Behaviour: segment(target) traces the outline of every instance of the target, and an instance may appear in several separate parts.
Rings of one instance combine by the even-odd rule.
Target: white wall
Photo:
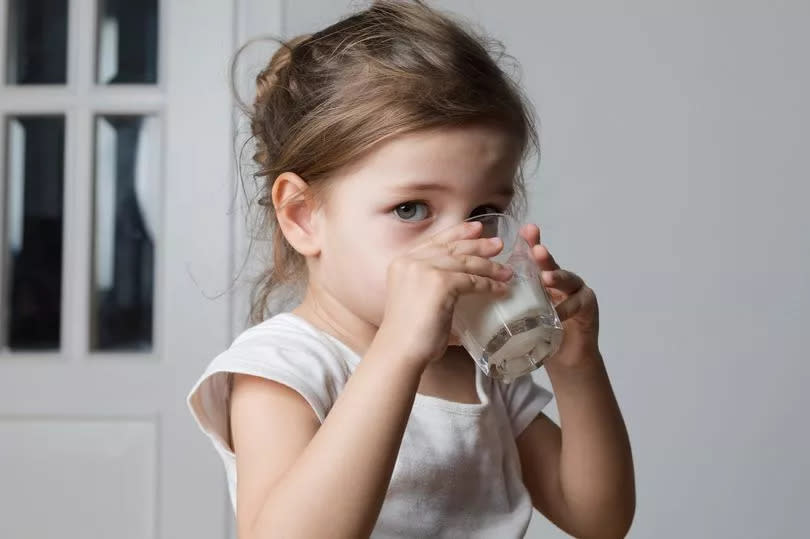
[[[456,0],[436,3],[472,18],[502,41],[523,66],[524,80],[541,117],[544,154],[531,201],[533,219],[544,230],[543,239],[562,265],[582,275],[600,298],[601,346],[631,434],[637,471],[638,511],[631,537],[682,538],[806,537],[803,512],[810,501],[810,438],[808,425],[810,362],[799,336],[810,306],[810,250],[807,238],[810,216],[801,206],[810,198],[809,129],[810,51],[810,4],[801,0],[747,2],[662,0],[555,2]],[[284,25],[288,36],[318,29],[359,4],[340,0],[286,2]],[[565,537],[537,513],[528,537]]]

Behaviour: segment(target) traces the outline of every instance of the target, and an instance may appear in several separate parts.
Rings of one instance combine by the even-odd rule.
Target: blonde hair
[[[290,246],[279,228],[271,198],[272,186],[277,176],[286,171],[297,173],[308,185],[305,195],[316,201],[324,201],[329,177],[389,137],[420,130],[485,122],[513,134],[521,149],[521,164],[514,180],[515,194],[509,213],[522,213],[526,200],[523,162],[532,148],[541,153],[532,108],[517,84],[497,64],[506,57],[501,42],[479,35],[467,26],[417,0],[406,1],[378,0],[362,11],[346,17],[319,32],[284,41],[256,79],[257,90],[252,109],[248,112],[253,144],[261,227],[269,231],[272,244],[272,264],[262,271],[252,291],[250,321],[255,324],[267,317],[271,294],[282,285],[301,285],[306,279],[306,259]]]

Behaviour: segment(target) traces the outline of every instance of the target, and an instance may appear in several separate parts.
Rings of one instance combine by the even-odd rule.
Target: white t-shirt
[[[521,477],[521,468],[515,439],[551,399],[552,394],[525,375],[507,384],[488,377],[476,368],[476,387],[480,402],[475,404],[454,402],[417,393],[386,496],[371,537],[453,537],[510,538],[524,536],[532,514],[532,503]],[[317,328],[299,316],[289,312],[276,315],[242,332],[229,348],[214,358],[188,395],[188,404],[201,429],[208,435],[223,461],[232,503],[236,511],[236,457],[228,447],[229,401],[232,373],[246,373],[283,383],[302,394],[322,423],[361,357],[337,338]]]

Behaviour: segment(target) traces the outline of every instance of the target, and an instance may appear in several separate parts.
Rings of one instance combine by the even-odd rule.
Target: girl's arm
[[[574,362],[547,362],[547,369],[557,401],[562,429],[542,413],[517,438],[524,479],[536,508],[563,530],[579,538],[622,538],[628,533],[635,511],[635,493],[633,464],[627,432],[609,381],[601,355],[597,352],[584,353]]]
[[[272,381],[247,375],[236,375],[232,392],[231,417],[238,478],[237,528],[240,539],[333,537],[367,537],[373,529],[384,499],[422,372],[416,362],[403,358],[375,340],[338,397],[321,426],[308,403],[294,390]]]
[[[430,362],[440,358],[447,349],[455,303],[461,294],[477,292],[504,293],[511,271],[488,259],[503,247],[481,236],[481,222],[463,222],[442,231],[392,261],[387,269],[386,302],[382,322],[364,356],[320,426],[308,404],[296,392],[260,378],[236,377],[232,393],[231,416],[237,464],[237,520],[241,539],[257,539],[267,537],[303,538],[322,537],[361,537],[370,535],[382,506],[421,377]]]
[[[562,429],[541,413],[517,438],[524,479],[535,507],[562,529],[580,538],[622,538],[628,533],[635,511],[635,479],[628,435],[612,389],[598,345],[599,318],[597,296],[578,274],[561,268],[544,244],[540,244],[540,231],[538,225],[530,224],[521,228],[520,233],[531,246],[531,253],[541,272],[541,281],[549,291],[565,331],[559,350],[545,364],[556,396]]]

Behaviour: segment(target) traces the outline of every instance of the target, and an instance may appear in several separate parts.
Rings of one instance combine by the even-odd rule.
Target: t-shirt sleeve
[[[272,336],[256,332],[236,343],[213,359],[187,396],[187,404],[198,425],[211,440],[219,452],[233,454],[230,444],[230,397],[233,373],[254,375],[283,384],[299,393],[311,406],[319,421],[323,422],[349,375],[345,364],[328,345],[311,337],[297,336],[285,338],[283,343],[273,342]]]
[[[527,374],[519,377],[508,384],[499,381],[512,428],[515,437],[521,434],[525,429],[552,399],[553,395],[550,391],[536,382],[531,375]]]

